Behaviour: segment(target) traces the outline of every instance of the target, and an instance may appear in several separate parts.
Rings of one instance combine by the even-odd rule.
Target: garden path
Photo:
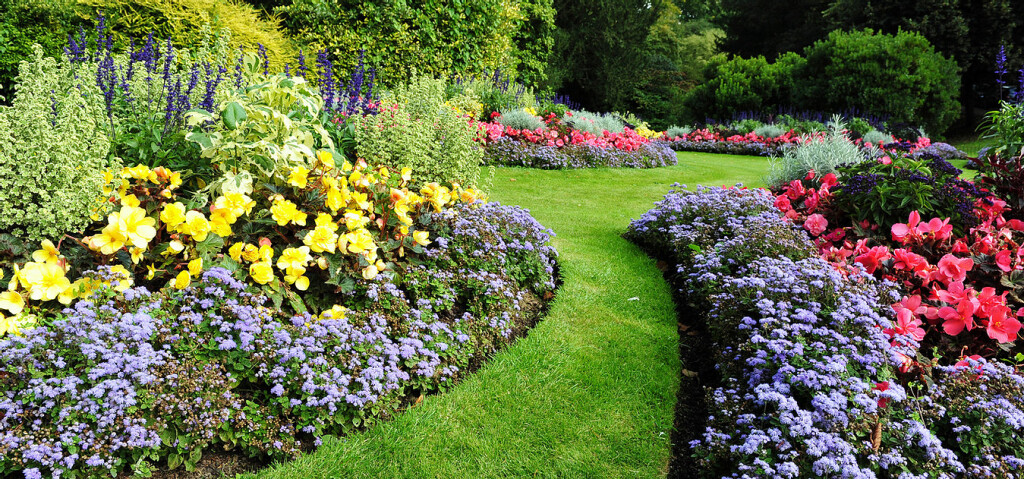
[[[638,217],[665,194],[672,183],[720,185],[759,184],[768,162],[763,158],[681,153],[679,166],[646,170],[610,169],[548,171],[513,168],[498,169],[490,189],[492,200],[527,207],[542,224],[555,230],[563,283],[545,319],[524,338],[498,354],[481,369],[444,395],[431,397],[390,422],[344,439],[328,438],[317,452],[259,473],[258,478],[376,477],[664,477],[668,465],[675,398],[680,370],[676,314],[669,289],[653,260],[621,237],[631,219]]]

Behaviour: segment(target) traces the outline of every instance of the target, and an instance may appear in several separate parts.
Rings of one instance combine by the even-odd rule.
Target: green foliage
[[[283,16],[285,26],[308,52],[325,49],[337,58],[338,63],[354,65],[360,51],[365,49],[365,61],[377,68],[377,79],[385,85],[392,86],[402,82],[414,73],[436,76],[491,71],[501,68],[531,84],[541,80],[553,40],[554,15],[550,0],[531,0],[527,2],[515,2],[511,0],[387,0],[383,1],[361,0],[340,1],[320,0],[297,0],[274,10]]]
[[[693,128],[689,126],[676,126],[674,125],[667,128],[665,136],[670,139],[684,136],[692,132]]]
[[[374,163],[396,167],[410,167],[425,181],[447,183],[455,182],[467,186],[477,186],[484,151],[474,142],[479,133],[475,126],[470,125],[465,116],[445,104],[446,80],[418,76],[407,85],[400,85],[382,99],[384,106],[379,114],[371,116],[352,116],[348,120],[354,128],[357,157],[373,159]]]
[[[604,111],[622,110],[628,108],[639,81],[637,74],[645,65],[644,44],[653,25],[661,13],[665,2],[644,0],[597,0],[585,2],[570,0],[556,0],[554,4],[557,12],[556,23],[559,29],[555,41],[555,49],[549,66],[547,87],[568,95],[584,107]]]
[[[598,114],[589,112],[585,110],[579,111],[574,111],[571,116],[564,119],[565,123],[577,130],[588,132],[597,136],[602,136],[605,129],[611,133],[621,133],[625,130],[623,122],[611,114]]]
[[[744,135],[751,132],[760,127],[764,126],[762,122],[754,119],[746,119],[733,122],[729,126],[730,129],[734,130],[738,133]]]
[[[702,120],[706,118],[726,119],[741,111],[750,111],[766,114],[772,113],[781,105],[791,105],[795,92],[794,75],[805,63],[802,57],[794,53],[787,53],[774,62],[769,62],[763,57],[749,58],[718,56],[710,61],[705,72],[706,81],[690,92],[686,99],[686,105],[694,120]]]
[[[775,124],[767,124],[755,128],[753,131],[754,134],[767,138],[774,138],[785,134],[791,130],[788,129]]]
[[[1024,103],[1010,103],[1005,101],[1000,104],[1000,109],[988,112],[981,127],[984,131],[984,138],[996,140],[996,145],[989,149],[990,154],[995,154],[1006,157],[1010,157],[1024,155]]]
[[[98,120],[105,117],[101,94],[93,82],[77,80],[70,68],[58,68],[58,60],[43,57],[43,49],[36,47],[34,60],[22,63],[16,95],[11,107],[0,107],[0,231],[35,240],[61,237],[66,233],[77,231],[90,222],[90,216],[104,184],[103,171],[119,167],[119,160],[108,160],[110,142]]]
[[[877,34],[871,30],[846,33],[837,30],[805,50],[806,64],[799,75],[798,104],[801,108],[820,111],[842,111],[856,108],[877,115],[888,116],[891,121],[925,126],[928,130],[941,133],[947,129],[959,115],[960,105],[957,99],[960,83],[955,62],[935,52],[931,44],[922,35],[911,32],[901,32],[895,35]]]
[[[208,158],[217,169],[227,175],[215,180],[210,186],[211,194],[218,193],[217,188],[229,178],[260,183],[283,185],[292,169],[301,166],[311,169],[315,159],[315,151],[321,148],[333,150],[335,144],[322,123],[324,103],[316,89],[299,77],[290,77],[280,74],[267,78],[264,82],[233,93],[218,105],[219,112],[193,111],[188,116],[188,123],[194,130],[186,135],[187,140],[196,144],[201,148],[203,158]],[[199,125],[210,125],[200,129]]]
[[[777,123],[785,128],[793,130],[799,134],[806,134],[815,132],[826,131],[826,125],[822,122],[811,120],[800,119],[790,115],[781,115],[776,118]]]
[[[520,109],[502,111],[500,116],[497,119],[498,122],[508,127],[519,129],[535,130],[539,128],[545,129],[546,125],[540,117]]]
[[[116,44],[126,46],[132,38],[137,43],[153,31],[155,38],[164,39],[169,37],[177,47],[196,48],[205,42],[205,29],[209,28],[216,32],[226,28],[230,33],[231,49],[236,51],[240,48],[254,53],[260,43],[266,48],[272,71],[280,71],[286,62],[293,62],[297,50],[279,27],[277,19],[262,16],[260,11],[238,0],[221,1],[217,0],[79,0],[79,3],[108,16],[107,25],[113,30]]]
[[[765,182],[773,187],[795,180],[804,178],[809,171],[813,170],[819,175],[834,173],[840,165],[853,164],[865,161],[866,157],[857,146],[852,143],[843,133],[845,125],[835,117],[829,126],[829,132],[824,139],[812,141],[794,148],[787,149],[781,158],[772,157],[770,168]]]
[[[465,95],[481,103],[477,118],[483,120],[489,120],[489,113],[522,108],[536,108],[537,100],[533,88],[517,82],[509,75],[498,71],[492,74],[461,76],[455,81],[451,81],[446,84],[446,95],[455,105],[458,96]]]
[[[34,56],[32,48],[33,44],[40,44],[46,56],[57,56],[67,41],[67,34],[73,31],[77,18],[75,0],[0,0],[0,40],[0,94],[9,102],[13,96],[13,81],[18,72],[19,63]]]

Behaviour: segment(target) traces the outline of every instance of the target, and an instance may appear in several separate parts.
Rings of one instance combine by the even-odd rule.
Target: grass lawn
[[[978,152],[981,148],[994,146],[996,142],[992,139],[981,138],[980,135],[969,135],[971,136],[956,137],[950,139],[949,143],[954,146],[963,151],[969,156],[973,157],[977,156]]]
[[[652,260],[621,236],[631,219],[647,211],[676,182],[687,184],[730,185],[740,182],[757,187],[768,165],[764,158],[679,152],[679,166],[646,170],[612,169],[550,171],[511,168],[499,169],[490,190],[492,200],[527,207],[541,223],[555,231],[563,284],[546,318],[525,338],[500,353],[475,374],[445,394],[428,398],[392,421],[343,439],[328,438],[317,452],[248,477],[263,478],[353,477],[468,478],[515,476],[570,477],[657,477],[665,475],[669,458],[674,405],[680,369],[676,315],[670,291]]]

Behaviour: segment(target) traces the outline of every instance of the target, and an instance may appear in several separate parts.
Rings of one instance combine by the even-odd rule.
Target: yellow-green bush
[[[77,231],[90,222],[90,214],[102,192],[104,170],[120,165],[107,157],[111,145],[102,125],[96,121],[105,117],[102,95],[93,82],[76,80],[71,68],[58,68],[58,60],[44,57],[41,48],[36,47],[34,60],[22,63],[16,96],[11,107],[0,107],[0,232],[27,239],[60,238],[66,233]],[[79,76],[87,78],[95,75],[94,71],[78,71]]]
[[[108,18],[108,27],[113,30],[116,43],[127,44],[129,39],[144,39],[151,30],[158,39],[170,37],[176,46],[192,48],[202,44],[204,25],[209,25],[214,32],[227,28],[231,34],[231,46],[249,51],[257,51],[257,43],[266,47],[272,71],[281,70],[286,62],[294,62],[298,51],[279,29],[276,19],[265,20],[257,9],[237,0],[79,0],[80,4],[96,12],[102,11]]]

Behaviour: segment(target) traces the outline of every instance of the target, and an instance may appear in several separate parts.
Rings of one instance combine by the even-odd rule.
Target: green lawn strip
[[[969,135],[950,139],[949,143],[964,152],[969,156],[977,156],[978,152],[981,148],[995,146],[996,140],[992,138],[983,138],[979,135]]]
[[[673,182],[730,186],[740,181],[758,187],[768,164],[763,158],[679,152],[679,166],[646,170],[612,169],[550,171],[510,168],[499,168],[490,191],[492,200],[527,207],[540,222],[556,231],[563,284],[546,318],[525,338],[495,356],[483,368],[443,395],[433,396],[389,422],[343,439],[327,438],[319,451],[251,476],[262,478],[356,477],[657,477],[666,474],[679,370],[677,322],[670,291],[651,259],[620,236],[631,220],[646,211],[665,194]]]

